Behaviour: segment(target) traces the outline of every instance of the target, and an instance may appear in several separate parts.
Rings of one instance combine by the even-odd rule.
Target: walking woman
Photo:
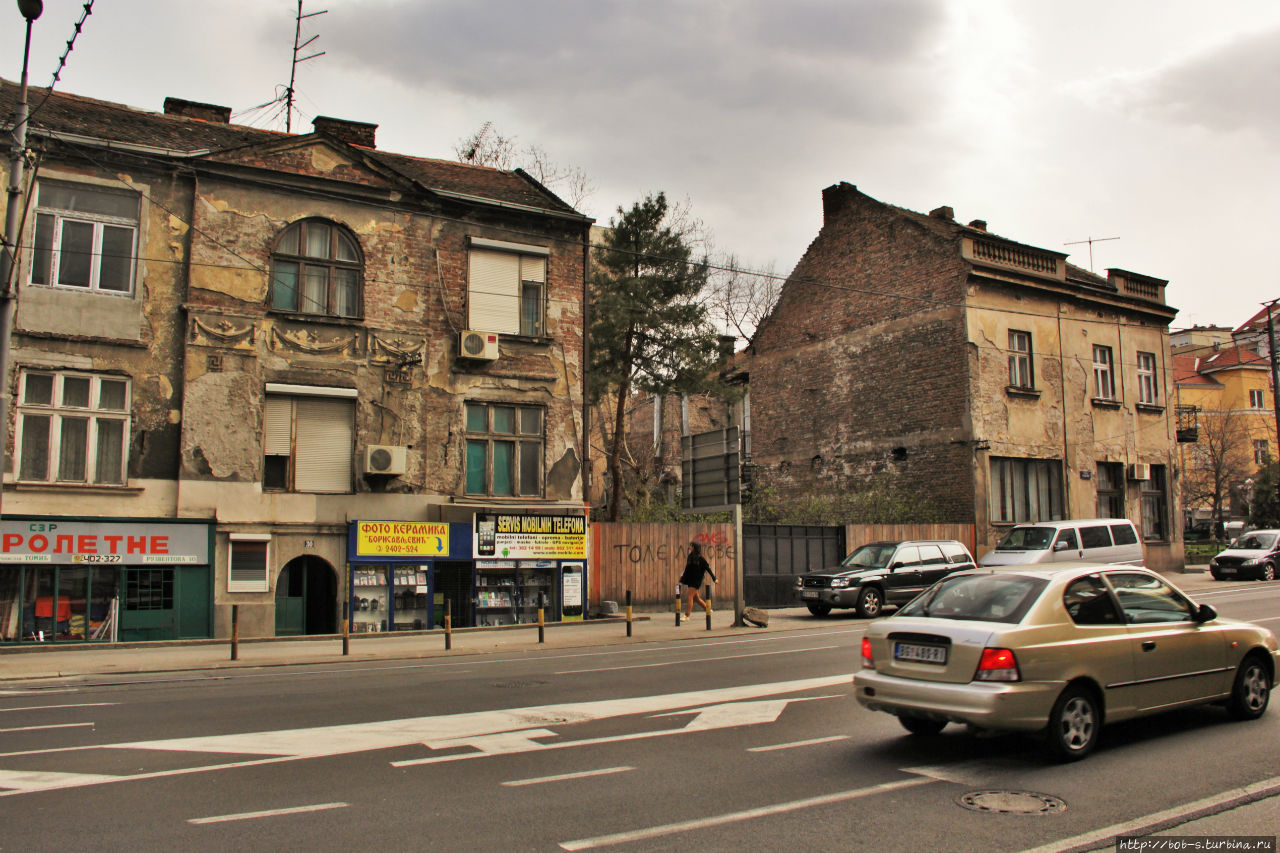
[[[690,552],[680,580],[684,597],[684,618],[691,618],[693,605],[695,601],[704,611],[708,606],[708,602],[699,595],[699,589],[702,584],[704,576],[709,574],[714,583],[716,578],[707,561],[702,555],[700,543],[692,542],[690,546]]]

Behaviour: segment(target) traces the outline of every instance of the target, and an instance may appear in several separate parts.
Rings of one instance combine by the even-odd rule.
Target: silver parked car
[[[1280,645],[1272,631],[1250,623],[1220,618],[1210,605],[1198,605],[1154,571],[1112,564],[992,571],[979,569],[948,576],[890,617],[871,623],[862,642],[862,669],[854,675],[855,696],[863,707],[896,715],[907,730],[918,735],[936,734],[953,721],[979,729],[1045,732],[1050,749],[1062,759],[1080,759],[1095,749],[1102,724],[1190,705],[1219,702],[1237,719],[1255,719],[1265,712],[1280,656]]]

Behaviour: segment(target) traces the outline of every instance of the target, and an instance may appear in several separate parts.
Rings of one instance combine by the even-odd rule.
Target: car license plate
[[[1220,573],[1224,575],[1233,575],[1236,573],[1236,569],[1233,567],[1223,567],[1219,569]]]
[[[947,660],[947,648],[943,646],[924,645],[896,642],[894,648],[894,656],[895,660],[936,664],[945,664]]]
[[[820,596],[820,592],[816,590],[804,590],[801,594],[802,599],[818,599]]]

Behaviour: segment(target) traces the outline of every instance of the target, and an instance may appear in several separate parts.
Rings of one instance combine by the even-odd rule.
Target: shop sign
[[[0,563],[118,564],[123,565],[168,564],[208,564],[208,526],[197,524],[135,524],[104,522],[6,520],[0,523]]]
[[[477,515],[475,521],[476,527],[473,545],[475,557],[496,557],[512,559],[551,560],[586,559],[586,535],[585,518],[581,516],[483,515]]]
[[[356,528],[355,557],[386,557],[423,558],[447,556],[449,552],[449,527],[448,522],[357,521]]]

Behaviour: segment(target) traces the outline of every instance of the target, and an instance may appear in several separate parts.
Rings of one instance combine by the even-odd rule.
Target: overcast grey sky
[[[992,231],[1019,241],[1072,253],[1071,262],[1089,268],[1088,238],[1121,238],[1094,244],[1094,270],[1118,267],[1171,280],[1167,301],[1181,310],[1174,325],[1239,324],[1280,291],[1280,275],[1270,254],[1280,239],[1280,33],[1280,3],[1270,0],[837,0],[506,0],[306,0],[305,12],[328,11],[303,22],[303,35],[327,55],[299,66],[297,132],[317,114],[377,123],[380,149],[452,160],[455,144],[488,121],[521,144],[537,144],[555,160],[584,169],[597,189],[581,208],[605,224],[616,209],[658,189],[689,203],[711,230],[718,250],[735,253],[745,266],[790,271],[821,227],[820,189],[844,179],[882,201],[924,212],[950,204],[959,220],[986,219]],[[272,99],[288,80],[296,0],[96,0],[57,88],[159,111],[166,95],[225,105],[238,114]],[[84,8],[81,0],[47,0],[33,40],[31,83],[46,86]],[[18,79],[23,23],[14,3],[0,5],[0,77]]]

